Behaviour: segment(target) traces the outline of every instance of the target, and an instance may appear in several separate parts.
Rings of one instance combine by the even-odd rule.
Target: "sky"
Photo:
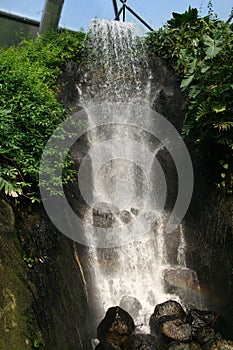
[[[187,10],[189,6],[194,7],[200,10],[199,13],[203,16],[208,13],[208,0],[162,0],[158,1],[154,0],[127,0],[126,4],[142,17],[152,28],[157,29],[165,24],[167,20],[171,18],[173,12],[181,13]],[[74,30],[78,30],[81,28],[87,31],[91,18],[102,18],[110,20],[114,19],[114,14],[112,0],[64,0],[64,4],[59,26]],[[21,15],[28,18],[40,20],[43,10],[45,0],[0,0],[0,10]],[[219,18],[225,20],[229,18],[233,4],[233,0],[212,0],[214,13],[217,13]],[[127,13],[126,17],[128,21],[132,21],[139,22],[133,17]],[[118,0],[118,6],[122,5],[120,0]]]

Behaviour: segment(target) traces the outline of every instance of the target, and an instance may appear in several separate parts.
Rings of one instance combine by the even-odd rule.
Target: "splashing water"
[[[156,155],[162,148],[160,143],[145,132],[131,125],[127,127],[116,124],[97,128],[88,137],[91,151],[96,149],[99,144],[105,143],[105,152],[110,152],[111,157],[97,167],[96,161],[90,151],[90,161],[92,165],[91,183],[92,193],[92,205],[86,213],[87,220],[92,224],[85,233],[90,243],[88,254],[92,267],[92,276],[95,299],[99,309],[99,316],[103,317],[105,312],[109,307],[120,304],[123,297],[127,296],[136,297],[141,304],[141,308],[135,320],[136,324],[148,325],[149,318],[156,304],[167,300],[170,296],[165,293],[163,287],[163,271],[168,265],[164,241],[164,218],[156,207],[156,202],[161,186],[156,186],[156,172],[154,160],[143,166],[145,170],[131,160],[135,150],[135,141],[150,149],[156,159]],[[143,43],[143,39],[137,37],[134,24],[115,21],[93,20],[90,27],[89,40],[90,51],[88,68],[86,74],[86,86],[82,95],[82,105],[87,108],[96,104],[106,102],[126,102],[150,107],[151,81],[151,73]],[[142,220],[137,223],[143,234],[145,220],[150,219],[150,229],[137,240],[121,246],[103,249],[93,247],[93,227],[113,228],[113,235],[120,235],[125,226],[135,221],[143,210]],[[177,259],[180,265],[185,266],[185,243],[182,228]],[[117,153],[111,146],[110,140],[120,140],[117,144]],[[90,114],[88,120],[89,124],[95,126]],[[150,189],[148,202],[145,198],[145,194]],[[123,112],[131,113],[130,109]],[[142,156],[138,154],[138,160]],[[126,145],[122,140],[126,140]]]

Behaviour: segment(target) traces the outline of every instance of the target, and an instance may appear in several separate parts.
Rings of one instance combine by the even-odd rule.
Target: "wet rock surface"
[[[133,334],[124,345],[124,349],[127,350],[135,350],[133,349],[140,350],[155,350],[160,349],[158,340],[155,336],[148,334]]]
[[[124,310],[118,306],[108,309],[104,318],[99,325],[97,329],[97,337],[101,343],[96,347],[101,350],[101,346],[105,346],[104,349],[108,349],[110,344],[113,349],[117,349],[121,347],[128,339],[135,329],[134,321],[133,320],[129,313]]]
[[[12,208],[9,203],[2,199],[0,199],[0,233],[12,233],[14,229],[15,223],[15,216],[13,211]]]
[[[201,344],[207,343],[216,339],[216,335],[214,329],[210,327],[206,326],[205,327],[201,327],[196,329],[194,329],[193,334],[194,340],[195,338],[197,342]]]
[[[187,341],[191,340],[192,338],[192,330],[191,326],[187,323],[184,322],[180,319],[174,319],[174,317],[168,316],[164,316],[159,319],[158,324],[158,335],[161,336],[165,336],[168,340]]]
[[[157,333],[158,335],[158,326],[159,328],[158,322],[161,317],[166,317],[170,316],[174,318],[172,319],[178,318],[176,319],[184,320],[185,318],[185,312],[182,307],[179,303],[173,300],[171,300],[157,305],[154,310],[154,313],[151,315],[149,323],[151,333],[156,335]]]
[[[205,349],[212,350],[233,350],[233,341],[228,341],[223,339],[221,340],[217,340],[213,343],[207,348]]]
[[[197,343],[192,343],[194,342],[188,343],[177,342],[173,342],[169,344],[168,349],[169,350],[201,350],[201,346]]]
[[[153,314],[157,319],[163,316],[174,316],[181,319],[184,319],[186,315],[185,316],[185,312],[183,308],[178,302],[173,300],[170,300],[163,303],[159,304],[155,307],[154,314]]]
[[[205,311],[194,309],[193,309],[189,311],[187,317],[187,321],[191,324],[193,329],[202,327],[207,326],[213,326],[217,323],[219,316],[219,314],[215,312]]]
[[[192,289],[196,289],[198,285],[198,282],[196,274],[194,271],[187,269],[183,269],[179,268],[177,269],[167,269],[164,274],[164,279],[166,283],[170,286],[179,288]]]
[[[194,309],[188,310],[186,313],[181,305],[176,301],[172,300],[156,305],[154,312],[151,316],[149,322],[151,334],[139,333],[136,328],[132,316],[126,311],[138,312],[141,307],[140,302],[135,298],[131,296],[124,296],[121,301],[121,306],[127,307],[127,311],[118,306],[108,309],[104,318],[99,325],[97,331],[97,336],[100,342],[95,348],[98,350],[106,349],[125,350],[233,350],[233,341],[224,339],[218,329],[217,323],[219,316],[216,312]]]

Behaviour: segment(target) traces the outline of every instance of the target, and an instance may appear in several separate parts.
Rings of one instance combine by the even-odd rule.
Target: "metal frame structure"
[[[144,25],[151,31],[154,31],[154,29],[146,22],[132,9],[128,6],[126,5],[126,1],[128,0],[120,0],[122,4],[122,6],[119,10],[117,4],[117,0],[112,0],[114,9],[115,16],[115,20],[119,21],[120,19],[121,14],[122,14],[122,18],[123,22],[125,22],[126,16],[126,9],[135,17]]]
[[[44,5],[44,7],[39,29],[39,34],[42,34],[47,31],[50,30],[56,31],[57,30],[64,2],[64,0],[45,0]]]

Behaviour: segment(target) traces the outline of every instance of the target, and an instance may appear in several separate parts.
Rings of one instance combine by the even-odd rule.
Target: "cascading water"
[[[130,297],[137,298],[140,304],[135,315],[136,324],[148,325],[149,317],[152,313],[155,305],[172,297],[165,293],[163,285],[163,271],[170,267],[164,235],[164,218],[156,206],[156,199],[162,196],[158,185],[154,161],[156,154],[162,150],[161,144],[147,133],[131,125],[122,127],[117,119],[110,125],[96,128],[92,115],[88,115],[88,123],[96,129],[88,135],[90,147],[89,158],[92,170],[90,180],[92,206],[86,211],[86,219],[90,224],[85,232],[89,244],[88,253],[91,269],[94,296],[100,318],[104,316],[104,312],[110,307],[124,302],[125,298]],[[90,55],[88,69],[86,75],[86,86],[82,93],[82,105],[87,109],[100,103],[129,103],[118,107],[124,115],[132,114],[133,108],[128,108],[128,104],[151,107],[151,74],[143,44],[143,40],[136,36],[135,25],[131,23],[111,22],[103,20],[94,20],[91,24],[89,36]],[[138,217],[145,205],[145,198],[144,193],[148,191],[148,186],[151,190],[149,197],[149,205],[137,224],[142,233],[136,240],[132,239],[121,246],[114,244],[114,240],[129,223],[133,223]],[[108,247],[96,247],[95,234],[95,226],[107,229],[111,228],[113,232],[111,237],[113,244]],[[185,242],[182,226],[179,231],[180,244],[176,251],[177,257],[177,264],[185,267]],[[127,160],[135,159],[135,149],[138,143],[148,147],[153,155],[152,161],[146,160],[146,154],[136,154],[139,161],[137,164]],[[96,158],[94,151],[105,142],[105,151]],[[149,216],[150,222],[149,230],[144,234],[144,224]],[[107,109],[103,119],[109,118],[107,113],[115,114],[114,109]],[[111,143],[109,139],[114,141],[117,146],[117,154]],[[146,177],[139,165],[140,161],[146,170]],[[103,153],[109,153],[107,157],[103,158]],[[115,115],[110,115],[113,120]],[[145,116],[141,115],[142,121]],[[134,118],[134,114],[129,117]]]

